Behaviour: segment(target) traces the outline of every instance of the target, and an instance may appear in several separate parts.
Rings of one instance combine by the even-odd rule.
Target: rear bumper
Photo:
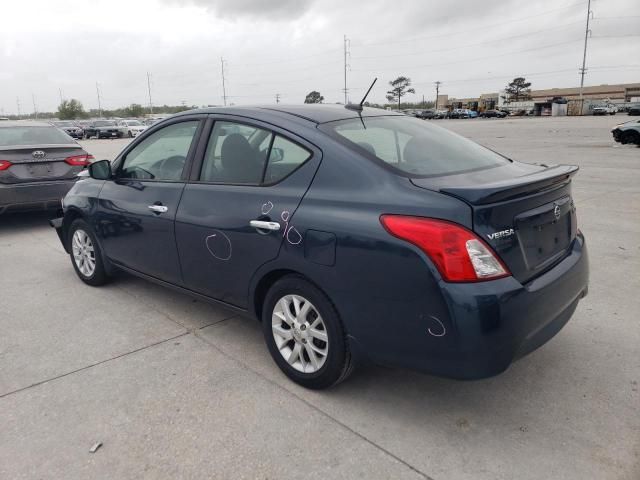
[[[579,301],[588,293],[588,257],[584,237],[579,235],[569,256],[551,270],[523,286],[512,277],[479,284],[447,284],[443,288],[451,315],[455,338],[453,348],[437,359],[428,359],[423,367],[437,374],[460,379],[476,379],[496,375],[507,369],[513,361],[533,351],[547,342],[561,330],[573,314]]]
[[[0,214],[13,211],[22,211],[43,210],[59,208],[62,199],[75,183],[77,179],[49,182],[39,182],[20,184],[12,184],[10,185],[0,184]]]
[[[371,328],[353,332],[352,344],[375,363],[389,366],[410,368],[449,378],[464,379],[478,379],[494,376],[506,370],[512,362],[538,348],[558,333],[570,319],[580,299],[587,295],[589,270],[586,244],[583,236],[579,233],[568,256],[552,269],[524,285],[512,277],[477,283],[438,283],[444,305],[439,309],[433,297],[426,293],[422,301],[385,301],[360,314],[370,322]]]

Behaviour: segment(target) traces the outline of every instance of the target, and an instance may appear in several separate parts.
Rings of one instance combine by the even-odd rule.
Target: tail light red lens
[[[452,282],[475,282],[500,278],[511,275],[508,269],[489,247],[475,234],[461,225],[451,222],[429,218],[397,215],[382,215],[380,221],[388,232],[395,236],[419,247],[433,262],[445,281]]]
[[[0,160],[0,171],[7,170],[12,164],[12,163],[6,160]]]
[[[75,156],[67,157],[65,160],[66,163],[73,166],[85,166],[89,165],[94,158],[92,155],[79,155]]]

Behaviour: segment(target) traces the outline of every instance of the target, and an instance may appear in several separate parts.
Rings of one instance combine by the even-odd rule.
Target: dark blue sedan
[[[64,199],[63,216],[52,221],[80,279],[91,285],[101,285],[120,269],[206,300],[222,303],[261,320],[266,343],[276,364],[294,381],[309,388],[326,388],[346,378],[359,360],[410,368],[448,377],[473,380],[503,372],[511,362],[547,342],[566,324],[589,287],[586,241],[578,228],[570,184],[578,167],[521,164],[434,125],[385,110],[349,108],[337,105],[203,109],[176,115],[156,124],[131,143],[113,162],[99,161],[89,166],[90,177],[78,182]]]

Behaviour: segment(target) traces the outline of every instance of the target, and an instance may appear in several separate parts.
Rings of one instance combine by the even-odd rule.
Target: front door
[[[182,283],[175,241],[174,222],[179,203],[185,184],[183,173],[192,153],[192,145],[201,120],[191,118],[169,124],[148,136],[127,151],[114,163],[115,175],[113,180],[106,181],[99,195],[96,230],[107,256],[114,261],[135,270],[172,283]]]
[[[287,241],[294,245],[301,245],[302,237],[295,227],[294,214],[316,171],[321,159],[321,152],[305,141],[258,122],[218,120],[213,125],[199,171],[193,172],[192,179],[185,188],[176,218],[176,238],[186,286],[193,290],[242,308],[248,307],[248,287],[252,276],[261,265],[277,257],[282,242]]]

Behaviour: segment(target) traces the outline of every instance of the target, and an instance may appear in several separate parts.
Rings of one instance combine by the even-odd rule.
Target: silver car
[[[0,214],[11,211],[38,210],[60,207],[60,201],[77,180],[77,174],[85,168],[93,159],[77,142],[64,132],[47,122],[5,121],[0,123]]]

